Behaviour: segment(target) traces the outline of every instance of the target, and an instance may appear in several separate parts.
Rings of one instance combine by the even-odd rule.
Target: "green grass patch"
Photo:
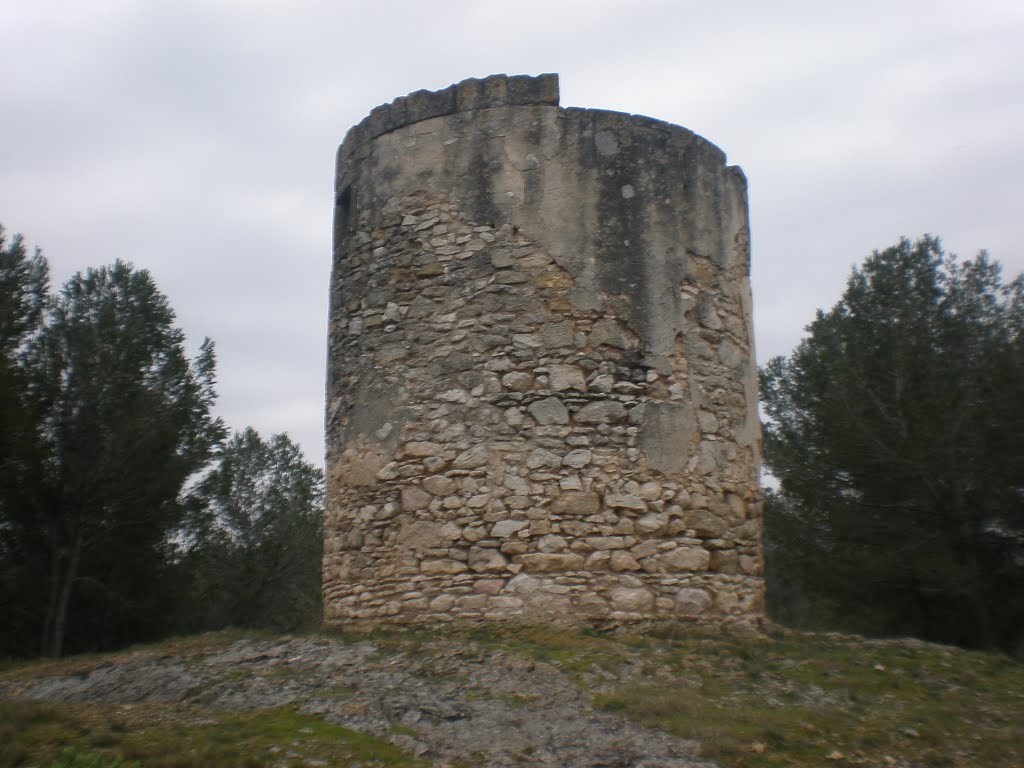
[[[258,768],[274,766],[364,766],[422,767],[427,765],[380,739],[285,708],[239,712],[223,712],[211,717],[192,710],[183,712],[174,707],[137,707],[0,702],[0,767],[50,765],[70,750],[96,762],[97,768],[122,760],[128,763],[135,761],[146,768]]]
[[[469,632],[466,638],[494,649],[511,651],[558,667],[595,692],[594,705],[701,742],[703,754],[728,768],[750,768],[863,765],[912,765],[924,768],[997,768],[1024,764],[1024,666],[1005,655],[973,652],[914,641],[874,641],[848,635],[801,633],[779,629],[764,633],[741,627],[664,624],[636,634],[570,630],[491,628]]]
[[[857,638],[789,633],[757,638],[724,630],[716,635],[697,630],[690,636],[665,640],[657,659],[663,672],[657,681],[642,677],[620,682],[612,691],[596,695],[595,705],[702,742],[704,755],[731,767],[911,764],[917,766],[972,768],[1024,765],[1024,666],[1004,656],[898,641],[864,641]],[[642,653],[651,658],[649,646]]]
[[[55,676],[69,676],[77,674],[87,674],[102,663],[144,655],[159,657],[173,656],[198,659],[224,649],[241,640],[253,640],[279,637],[268,632],[230,628],[222,630],[189,636],[171,638],[152,643],[136,645],[114,654],[79,654],[56,659],[44,658],[29,660],[8,660],[0,663],[0,675],[7,681]]]
[[[494,626],[475,630],[429,631],[413,628],[333,638],[340,642],[373,642],[380,664],[405,656],[423,674],[453,668],[452,651],[477,661],[497,652],[514,654],[559,668],[591,693],[595,706],[700,741],[703,753],[725,768],[767,768],[853,765],[934,768],[1000,768],[1024,764],[1024,665],[1003,655],[971,652],[913,641],[876,641],[850,636],[693,625],[663,625],[641,633]],[[183,768],[187,766],[407,766],[426,765],[382,741],[288,709],[210,714],[197,707],[48,705],[23,702],[0,702],[0,766],[48,766],[67,748],[106,760],[138,761],[144,768]],[[229,631],[126,651],[198,659],[249,635]],[[6,682],[55,674],[83,674],[101,664],[118,663],[119,655],[20,665],[0,675]],[[497,697],[513,706],[527,708],[536,703],[529,691]],[[336,685],[320,695],[343,700],[357,691]],[[483,752],[461,756],[465,766],[486,765]],[[269,669],[269,677],[287,676],[284,666]],[[394,734],[413,736],[415,732],[396,724]]]
[[[57,759],[48,768],[140,768],[139,763],[132,761],[125,761],[120,757],[110,758],[100,753],[83,753],[74,748],[70,747],[61,751]]]

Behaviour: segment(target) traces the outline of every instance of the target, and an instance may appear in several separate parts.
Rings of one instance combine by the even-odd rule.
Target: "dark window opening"
[[[351,185],[347,185],[338,196],[336,201],[335,218],[335,225],[337,233],[349,231],[349,220],[351,208],[352,189]]]

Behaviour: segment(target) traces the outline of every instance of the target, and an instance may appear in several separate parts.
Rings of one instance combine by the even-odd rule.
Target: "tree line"
[[[323,477],[284,433],[265,439],[249,427],[229,438],[227,426],[213,414],[216,392],[214,344],[206,338],[190,356],[172,308],[148,272],[123,261],[75,274],[56,292],[50,291],[48,262],[38,249],[30,253],[21,237],[8,238],[0,226],[0,617],[0,657],[102,650],[168,635],[232,625],[289,628],[317,621],[319,606]]]
[[[983,252],[965,261],[945,253],[939,240],[928,236],[874,252],[851,274],[839,302],[829,311],[819,311],[791,356],[771,359],[760,371],[766,464],[779,484],[766,498],[765,539],[769,612],[782,623],[882,635],[904,635],[976,648],[998,648],[1024,657],[1024,276],[1003,282],[1000,265]]]
[[[250,427],[232,435],[215,415],[215,346],[207,338],[190,357],[168,301],[148,273],[122,261],[75,275],[51,293],[46,259],[0,229],[0,617],[0,657],[104,650],[143,640],[231,625],[285,629],[318,623],[324,478],[284,433],[265,439]],[[786,625],[884,635],[903,635],[979,648],[998,648],[1024,657],[1024,276],[1003,282],[1000,266],[983,252],[963,262],[944,252],[938,239],[927,237],[874,252],[851,275],[837,305],[816,315],[792,355],[773,358],[760,371],[766,463],[778,486],[765,492],[765,548],[769,614]]]

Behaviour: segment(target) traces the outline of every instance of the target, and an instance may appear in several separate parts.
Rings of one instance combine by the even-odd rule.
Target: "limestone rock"
[[[413,521],[402,525],[399,530],[397,540],[400,545],[420,550],[438,547],[444,543],[444,539],[441,534],[441,525],[432,521]]]
[[[360,451],[349,449],[344,452],[340,460],[333,464],[327,473],[332,482],[358,487],[371,487],[377,485],[380,471],[384,468],[386,463],[383,457],[374,451]]]
[[[429,609],[435,612],[444,613],[450,610],[456,602],[454,597],[452,595],[442,594],[432,599],[429,604]]]
[[[533,378],[530,374],[514,371],[504,375],[501,379],[502,385],[510,390],[518,392],[527,392],[533,387]]]
[[[401,506],[403,511],[411,512],[427,508],[433,499],[432,495],[426,492],[419,487],[410,485],[403,488],[401,495]]]
[[[711,552],[709,564],[709,570],[723,574],[736,574],[740,573],[738,554],[734,549],[716,549]]]
[[[566,466],[576,469],[580,469],[590,464],[592,457],[592,452],[588,449],[575,449],[564,456],[562,463]]]
[[[572,553],[563,554],[531,553],[517,556],[514,561],[523,565],[528,572],[544,572],[578,570],[584,566],[584,558],[580,555]]]
[[[447,522],[440,527],[439,534],[442,539],[449,542],[453,541],[457,541],[462,538],[463,531],[462,527],[452,522]]]
[[[565,538],[552,534],[541,536],[537,543],[538,550],[543,553],[552,553],[563,552],[568,548],[568,544]]]
[[[635,521],[635,526],[636,530],[642,533],[656,533],[662,531],[666,526],[668,522],[667,515],[659,513],[650,513],[641,517]]]
[[[431,456],[436,456],[443,452],[444,447],[438,443],[426,441],[414,441],[405,444],[404,449],[404,455],[408,457],[421,458]]]
[[[720,537],[728,530],[728,526],[725,521],[706,510],[695,510],[687,513],[683,518],[687,527],[693,530],[698,537],[716,538]]]
[[[493,525],[490,535],[494,538],[507,538],[514,535],[529,525],[528,521],[524,520],[502,520]]]
[[[595,323],[590,335],[590,340],[593,345],[607,345],[624,349],[630,348],[632,341],[631,334],[617,322],[613,320],[602,320]]]
[[[708,567],[710,560],[710,553],[701,547],[689,546],[684,546],[659,555],[660,564],[669,572],[678,571],[702,571]]]
[[[654,605],[654,596],[650,591],[644,588],[619,587],[610,591],[611,605],[615,610],[633,612],[648,612]]]
[[[541,448],[536,448],[529,456],[525,465],[531,469],[535,469],[543,467],[552,468],[559,468],[562,464],[562,457],[548,450]]]
[[[549,323],[545,325],[542,331],[542,338],[545,346],[549,348],[569,347],[573,342],[573,325],[571,321],[564,321],[556,323]]]
[[[638,497],[631,494],[606,494],[604,498],[605,505],[612,508],[622,508],[640,511],[646,511],[646,505],[644,501]]]
[[[628,548],[631,544],[636,542],[631,537],[613,536],[606,536],[602,537],[588,537],[584,540],[587,545],[593,549],[598,550],[604,550]]]
[[[575,421],[584,424],[602,424],[618,422],[625,420],[627,415],[626,409],[620,402],[613,400],[592,401],[581,408],[574,416]]]
[[[530,404],[527,409],[532,417],[541,425],[561,425],[569,423],[569,414],[568,410],[562,402],[557,397],[550,397],[545,399],[536,401]]]
[[[595,493],[583,493],[569,492],[563,494],[552,502],[551,507],[552,511],[561,515],[581,516],[594,514],[600,510],[600,497]]]
[[[491,453],[487,446],[482,444],[478,444],[458,455],[453,462],[453,466],[460,469],[470,469],[484,466],[489,463],[491,457]]]
[[[446,496],[452,491],[454,484],[452,480],[446,477],[437,475],[432,475],[424,478],[421,482],[421,486],[426,492],[436,496]]]
[[[695,588],[682,588],[675,594],[675,609],[680,615],[687,616],[699,616],[705,613],[711,606],[713,602],[710,593],[703,589]]]
[[[468,562],[469,568],[476,572],[504,571],[507,564],[506,558],[496,549],[477,547],[470,548]]]
[[[520,573],[509,580],[506,587],[506,591],[512,594],[516,594],[521,596],[534,594],[541,589],[542,585],[540,580],[525,573]]]
[[[757,576],[761,575],[761,562],[759,558],[748,555],[739,555],[739,563],[740,569],[743,573]]]
[[[581,391],[585,391],[587,387],[585,375],[581,369],[575,366],[565,365],[552,365],[549,370],[549,384],[551,389],[555,391],[574,389]]]
[[[504,579],[490,579],[478,579],[473,584],[473,591],[478,593],[490,595],[497,595],[502,589],[506,583]]]
[[[610,566],[612,570],[616,572],[629,571],[637,571],[641,569],[640,565],[634,557],[630,553],[619,550],[611,551],[610,558]]]
[[[447,559],[439,559],[435,560],[424,560],[420,566],[420,570],[426,574],[445,574],[452,575],[462,573],[468,570],[466,564],[455,560]]]

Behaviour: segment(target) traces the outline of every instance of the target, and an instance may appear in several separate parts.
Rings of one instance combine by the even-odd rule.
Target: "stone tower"
[[[558,76],[471,79],[437,92],[420,91],[376,109],[348,133],[338,153],[327,393],[327,507],[324,562],[324,616],[328,626],[495,620],[535,622],[747,617],[762,612],[761,508],[758,483],[760,443],[749,280],[749,244],[745,177],[713,144],[683,128],[645,117],[558,106]]]

